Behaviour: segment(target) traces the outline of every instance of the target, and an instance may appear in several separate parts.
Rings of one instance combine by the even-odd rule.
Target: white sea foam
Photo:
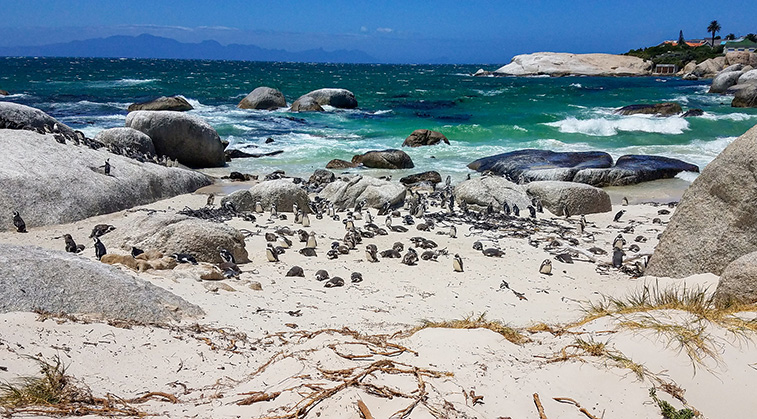
[[[752,119],[757,119],[757,115],[751,115],[743,113],[718,114],[714,114],[707,112],[701,116],[701,118],[715,121],[720,120],[740,121],[744,121]]]
[[[563,120],[544,124],[548,126],[558,128],[561,133],[576,133],[594,136],[612,136],[621,131],[628,132],[640,132],[670,134],[681,134],[689,128],[689,123],[685,119],[678,117],[659,118],[642,115],[634,115],[630,116],[622,116],[615,118],[595,118],[580,120],[574,117],[569,117]]]
[[[512,128],[517,131],[526,132],[528,132],[529,131],[525,128],[521,127],[517,125],[513,125]]]
[[[571,83],[570,86],[573,87],[578,88],[582,88],[583,86],[579,83]]]

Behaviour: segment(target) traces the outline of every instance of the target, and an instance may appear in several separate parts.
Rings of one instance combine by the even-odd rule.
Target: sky
[[[164,0],[0,0],[0,46],[30,46],[119,35],[137,35],[145,33],[172,38],[184,42],[198,42],[210,39],[223,43],[253,44],[265,48],[299,51],[316,48],[328,50],[353,49],[364,51],[381,62],[410,63],[439,62],[492,64],[509,62],[514,55],[539,51],[623,53],[631,49],[658,44],[667,39],[677,39],[679,30],[683,30],[686,39],[707,37],[706,28],[711,20],[718,20],[722,28],[718,35],[757,33],[757,0],[724,2],[645,0],[592,1],[588,0],[475,1],[455,0],[416,1],[412,0],[344,0],[322,1],[254,0],[184,1]]]

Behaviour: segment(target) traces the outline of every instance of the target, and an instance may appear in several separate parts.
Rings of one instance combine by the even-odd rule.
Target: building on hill
[[[757,49],[757,43],[741,38],[743,39],[730,41],[725,41],[724,46],[724,52],[728,53],[729,52],[745,51],[754,53]]]
[[[704,45],[709,45],[711,41],[706,40],[702,39],[692,39],[690,40],[685,40],[685,42],[688,46],[693,47],[698,47]],[[678,45],[678,41],[669,40],[664,42],[665,44],[669,44],[673,46],[677,46]]]

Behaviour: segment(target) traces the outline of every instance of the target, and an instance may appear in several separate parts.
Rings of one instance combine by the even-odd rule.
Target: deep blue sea
[[[524,78],[471,77],[480,66],[432,65],[363,65],[243,62],[227,61],[41,58],[0,58],[0,88],[13,93],[1,99],[37,107],[93,138],[102,129],[123,126],[129,104],[165,95],[184,95],[196,109],[189,112],[205,118],[232,147],[257,153],[285,150],[277,156],[254,159],[237,159],[230,163],[230,170],[264,174],[279,168],[292,175],[306,176],[335,158],[349,160],[355,154],[374,149],[397,148],[414,129],[424,128],[440,131],[450,139],[451,145],[406,149],[417,166],[412,172],[432,169],[461,178],[469,171],[465,165],[477,158],[522,148],[536,148],[560,151],[605,150],[616,158],[624,154],[654,154],[677,158],[705,167],[728,143],[757,123],[757,109],[730,108],[731,97],[706,94],[710,82],[649,77],[637,78],[542,77]],[[359,110],[328,109],[325,113],[292,113],[285,110],[268,112],[237,109],[236,104],[258,85],[281,89],[289,103],[311,90],[333,86],[353,91],[359,103]],[[676,101],[685,109],[702,108],[705,115],[691,118],[614,115],[613,110],[626,104]]]

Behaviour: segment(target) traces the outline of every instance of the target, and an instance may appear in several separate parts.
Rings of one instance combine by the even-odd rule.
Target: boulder
[[[606,54],[581,54],[540,52],[531,54],[518,55],[514,57],[510,63],[498,69],[494,73],[498,75],[510,75],[521,76],[544,75],[556,76],[571,75],[594,76],[643,76],[651,74],[652,62],[631,56]]]
[[[303,188],[296,184],[290,179],[279,179],[261,182],[255,185],[249,190],[252,198],[252,203],[260,201],[266,210],[270,209],[271,205],[275,203],[279,212],[293,212],[293,204],[297,204],[300,210],[305,213],[309,213],[309,202],[307,193]],[[255,208],[250,207],[241,207],[236,210],[250,211]]]
[[[303,96],[294,101],[289,111],[296,112],[301,112],[316,111],[320,112],[325,110],[323,108],[312,96]]]
[[[438,172],[434,171],[428,171],[420,173],[406,176],[400,179],[400,183],[407,186],[419,183],[424,182],[428,183],[433,186],[437,184],[442,182],[441,176]]]
[[[8,102],[0,102],[0,129],[6,129],[34,131],[41,134],[52,133],[62,135],[67,140],[76,141],[77,136],[73,129],[61,123],[41,110],[24,105]]]
[[[473,76],[478,77],[489,77],[494,75],[494,73],[493,72],[482,69],[478,69],[473,75]]]
[[[181,112],[194,109],[183,96],[173,96],[169,97],[163,96],[153,100],[139,103],[134,103],[128,106],[127,110],[130,112],[141,110],[152,111],[177,111]]]
[[[0,96],[7,96],[11,94],[8,91],[0,89]]]
[[[589,185],[571,182],[549,181],[536,181],[529,183],[526,187],[526,191],[530,196],[537,197],[542,203],[545,208],[554,214],[560,216],[564,214],[567,208],[569,215],[590,214],[608,212],[612,210],[612,205],[609,195],[603,190]]]
[[[690,61],[685,65],[681,71],[682,74],[689,74],[693,72],[696,67],[697,64],[696,61]]]
[[[369,151],[361,155],[354,155],[351,162],[357,165],[361,164],[366,167],[370,168],[391,169],[405,169],[414,167],[412,160],[408,154],[400,150],[394,149],[386,149],[388,150],[376,151]]]
[[[610,186],[625,186],[653,180],[672,178],[682,171],[699,173],[698,166],[676,159],[659,156],[641,155],[625,155],[620,157],[612,168],[594,169],[583,169],[577,172],[572,180],[576,182],[583,183],[599,187]]]
[[[401,184],[370,177],[365,177],[358,175],[349,178],[341,178],[329,184],[323,189],[319,195],[333,203],[338,208],[352,208],[359,202],[365,200],[367,206],[374,208],[381,208],[388,202],[391,206],[398,205],[404,201],[406,193],[406,188]]]
[[[357,164],[343,160],[338,159],[334,159],[330,161],[326,164],[326,169],[342,169],[353,168],[357,167]]]
[[[732,107],[744,107],[742,108],[750,107],[754,108],[757,107],[757,84],[753,83],[744,85],[744,88],[740,89],[737,91],[731,104]]]
[[[625,106],[616,110],[615,113],[622,115],[647,114],[662,116],[670,116],[678,114],[682,112],[682,108],[679,104],[671,102],[665,102],[667,103],[647,104],[636,104]]]
[[[123,320],[145,323],[165,322],[179,320],[184,316],[195,317],[203,315],[202,309],[167,291],[148,282],[130,275],[118,268],[62,251],[53,251],[31,246],[16,246],[1,244],[0,249],[0,281],[3,285],[0,289],[0,312],[5,313],[15,311],[42,311],[56,313],[81,314],[107,320]]]
[[[60,144],[50,135],[43,135],[28,131],[0,130],[0,148],[3,152],[3,162],[0,166],[0,231],[12,228],[12,211],[19,211],[29,227],[68,223],[94,216],[118,211],[150,203],[178,195],[193,192],[199,188],[211,184],[212,180],[204,174],[180,168],[169,168],[151,163],[143,163],[110,153],[103,149],[95,150],[70,144]],[[105,176],[101,167],[110,158],[111,176]]]
[[[728,65],[738,64],[747,65],[754,67],[757,67],[757,54],[751,52],[745,51],[736,51],[732,52],[727,52],[725,55],[725,60]]]
[[[199,261],[214,263],[223,262],[219,254],[218,247],[225,248],[233,254],[237,263],[244,263],[249,262],[244,237],[239,231],[223,223],[218,223],[178,214],[152,212],[135,212],[127,215],[127,221],[123,227],[100,237],[106,248],[119,248],[129,252],[133,246],[148,251],[156,250],[168,256],[174,253],[190,253]]]
[[[740,71],[723,71],[714,78],[711,86],[708,93],[723,93],[729,88],[737,84],[739,79],[742,74]]]
[[[753,69],[755,70],[750,70],[742,73],[739,78],[737,84],[757,84],[757,69]]]
[[[725,66],[725,57],[717,57],[708,59],[698,64],[697,65],[692,73],[699,78],[712,78],[716,76]]]
[[[153,143],[150,137],[142,132],[131,128],[123,127],[106,129],[100,132],[95,136],[95,140],[107,145],[111,150],[116,149],[130,149],[134,151],[151,157],[156,155],[156,151]]]
[[[704,112],[702,109],[698,108],[693,108],[688,110],[681,115],[682,118],[703,116]]]
[[[576,172],[583,168],[604,168],[612,166],[612,158],[608,153],[595,151],[589,152],[555,152],[548,150],[524,149],[479,159],[468,164],[468,168],[481,172],[490,171],[513,180],[519,180],[522,176],[528,180],[571,180]],[[539,178],[539,172],[546,172],[553,178]]]
[[[307,183],[311,185],[318,186],[322,186],[330,183],[336,180],[336,177],[333,172],[323,169],[316,169],[313,174],[309,178]]]
[[[236,107],[243,109],[274,110],[280,108],[286,107],[286,100],[283,94],[278,89],[262,86],[255,89],[251,92],[243,99],[239,103]]]
[[[148,135],[152,139],[157,153],[176,159],[181,163],[191,167],[219,167],[225,165],[224,147],[216,131],[207,122],[196,116],[173,111],[136,111],[128,114],[126,118],[126,126],[140,131]]]
[[[505,202],[512,207],[513,204],[517,204],[524,211],[531,202],[523,187],[509,181],[503,177],[497,176],[481,176],[464,181],[455,186],[454,191],[454,196],[458,202],[464,202],[484,207],[488,206],[490,203],[500,210]]]
[[[235,210],[244,212],[245,211],[254,211],[255,202],[249,190],[244,190],[239,190],[229,193],[227,196],[223,197],[220,204],[222,207],[228,203],[232,204]]]
[[[323,88],[308,93],[297,100],[300,101],[305,97],[310,97],[321,106],[331,106],[336,108],[353,109],[358,107],[358,103],[354,95],[351,91],[345,89],[331,88]]]
[[[727,265],[723,271],[714,295],[716,301],[721,301],[725,302],[732,301],[738,302],[744,304],[752,304],[757,302],[757,252],[751,252],[740,257]]]
[[[439,144],[441,141],[449,145],[450,143],[446,136],[439,132],[425,129],[419,129],[411,133],[403,142],[402,146],[416,147],[434,145]]]
[[[757,198],[757,155],[753,152],[757,147],[757,127],[754,127],[728,145],[702,172],[684,193],[679,205],[662,235],[646,271],[648,275],[680,278],[695,274],[708,272],[720,275],[729,263],[744,255],[757,251],[757,214],[754,210],[754,203]]]

